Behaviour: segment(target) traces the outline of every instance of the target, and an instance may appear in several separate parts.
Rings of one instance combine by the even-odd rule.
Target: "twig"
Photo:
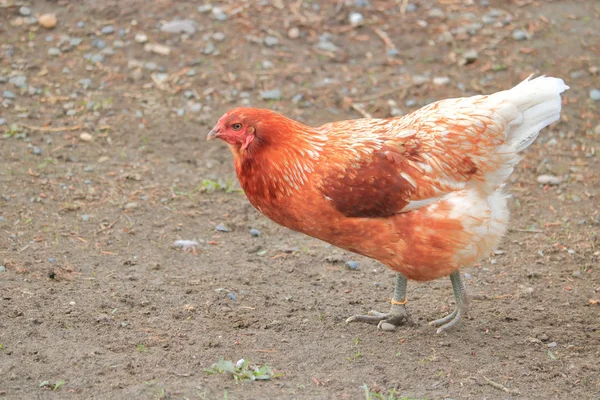
[[[400,9],[401,15],[403,15],[403,17],[406,13],[408,4],[408,0],[402,0],[402,3]]]
[[[116,220],[109,224],[109,225],[102,228],[97,231],[96,234],[100,233],[106,230],[110,229],[118,222],[119,218],[116,219]]]
[[[529,229],[531,230],[523,229],[512,229],[512,230],[517,232],[534,233],[543,233],[543,231],[541,230],[537,230]]]
[[[22,127],[33,131],[46,132],[53,132],[72,131],[81,129],[81,125],[68,126],[64,127],[43,127],[33,126],[22,124],[19,125]]]
[[[378,28],[374,28],[374,31],[380,38],[384,43],[387,48],[390,49],[395,48],[395,46],[387,34],[387,33]]]
[[[411,83],[411,85],[393,88],[365,97],[359,99],[355,99],[355,101],[360,102],[364,102],[378,99],[382,97],[384,97],[397,92],[404,92],[398,97],[402,98],[405,97],[408,90],[413,86]]]
[[[269,350],[263,349],[265,350],[259,349],[253,351],[256,351],[254,352],[267,353],[274,353],[279,351],[280,350],[272,349],[274,350]]]
[[[520,394],[519,390],[515,390],[509,389],[502,385],[496,382],[491,380],[482,374],[480,374],[486,381],[487,384],[495,388],[503,391],[507,393],[516,394]]]
[[[351,108],[358,112],[360,114],[365,118],[373,118],[362,106],[362,105],[356,103],[352,103]]]

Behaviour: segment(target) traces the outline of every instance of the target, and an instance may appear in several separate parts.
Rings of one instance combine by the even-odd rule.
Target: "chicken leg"
[[[456,325],[468,311],[469,303],[468,297],[466,293],[466,287],[460,275],[460,271],[454,271],[450,276],[451,281],[456,301],[456,306],[453,312],[443,318],[432,321],[430,325],[439,327],[437,331],[438,334]]]
[[[407,279],[401,274],[397,272],[396,277],[395,289],[393,298],[391,301],[392,305],[390,310],[388,313],[384,313],[372,310],[366,315],[356,315],[349,317],[346,321],[346,323],[355,322],[361,322],[374,324],[377,323],[379,329],[390,330],[407,323],[410,324],[412,323],[405,305],[407,301],[406,297]]]

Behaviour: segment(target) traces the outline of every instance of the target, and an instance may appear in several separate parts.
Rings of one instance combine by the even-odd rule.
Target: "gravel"
[[[109,35],[114,33],[115,32],[115,28],[111,25],[106,25],[108,26],[104,26],[101,30],[101,33],[105,35]]]
[[[181,33],[192,34],[196,32],[196,22],[192,20],[174,20],[165,23],[161,26],[160,31],[168,33]]]
[[[229,232],[232,230],[225,225],[223,224],[217,224],[219,225],[215,226],[215,230],[219,232]]]
[[[523,41],[529,39],[529,34],[525,31],[521,29],[517,29],[512,32],[512,38],[517,41]]]
[[[271,90],[261,91],[260,94],[261,98],[268,101],[271,100],[277,100],[281,99],[282,95],[281,91],[278,89],[273,89]]]

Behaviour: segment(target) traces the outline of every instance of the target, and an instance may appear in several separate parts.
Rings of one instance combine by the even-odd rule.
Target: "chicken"
[[[236,173],[244,192],[254,207],[276,223],[348,250],[377,260],[396,272],[396,285],[390,312],[351,316],[347,321],[377,323],[379,328],[392,329],[407,322],[406,297],[407,280],[424,281],[450,276],[456,302],[455,310],[447,316],[433,322],[439,333],[455,325],[466,314],[469,303],[459,269],[474,264],[492,251],[506,232],[509,216],[503,185],[520,159],[519,153],[533,142],[542,128],[559,119],[561,108],[561,93],[568,88],[561,79],[542,76],[534,79],[529,78],[513,88],[490,95],[444,100],[432,103],[404,117],[384,119],[360,119],[328,123],[314,129],[270,110],[237,107],[223,115],[206,139],[220,138],[226,142],[233,153]]]

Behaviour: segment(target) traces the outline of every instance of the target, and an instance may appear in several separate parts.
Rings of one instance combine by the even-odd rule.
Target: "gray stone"
[[[463,56],[464,56],[464,58],[468,65],[469,64],[475,62],[478,58],[478,54],[477,50],[473,49],[470,49],[465,52]]]
[[[162,32],[173,33],[183,33],[192,34],[196,32],[196,22],[192,20],[173,20],[166,23],[162,25],[160,29]]]
[[[266,36],[264,40],[264,44],[269,47],[273,47],[278,45],[279,43],[279,39],[273,36]]]
[[[517,29],[512,32],[512,38],[517,41],[523,41],[529,39],[529,33],[521,29]]]
[[[115,31],[114,27],[111,25],[106,25],[108,26],[104,26],[101,30],[101,33],[106,35],[113,34]]]
[[[18,88],[26,88],[27,86],[27,77],[22,75],[18,76],[15,76],[11,78],[9,80],[11,84]]]
[[[53,47],[51,48],[49,48],[47,52],[49,56],[59,56],[61,53],[60,49]]]
[[[280,90],[278,89],[273,89],[271,90],[262,91],[261,90],[260,95],[263,100],[277,100],[281,99],[282,94]]]
[[[32,12],[31,8],[26,6],[23,6],[19,8],[19,14],[23,16],[30,16]]]
[[[590,99],[594,100],[595,101],[600,101],[600,89],[591,89],[589,93]]]

